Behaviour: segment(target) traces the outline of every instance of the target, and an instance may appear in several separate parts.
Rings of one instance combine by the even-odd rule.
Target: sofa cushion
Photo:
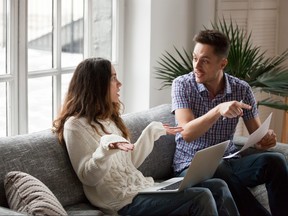
[[[268,196],[266,188],[264,184],[251,188],[249,188],[250,190],[258,201],[270,212],[271,212],[270,209],[268,200]]]
[[[153,150],[143,163],[138,169],[146,176],[150,176],[157,180],[161,180],[169,178],[173,175],[173,170],[171,165],[173,161],[174,151],[175,153],[175,136],[171,135],[165,135],[160,137],[157,141],[155,141]],[[157,121],[171,125],[175,125],[175,119],[173,114],[171,114],[171,104],[164,104],[151,108],[151,109],[133,113],[129,113],[122,116],[123,119],[130,132],[131,136],[131,141],[133,144],[140,135],[143,130],[149,123],[153,121]]]
[[[35,177],[45,184],[53,193],[64,207],[67,205],[71,205],[82,202],[87,202],[82,185],[73,169],[65,146],[59,144],[56,135],[51,132],[51,128],[47,130],[26,134],[8,137],[0,137],[0,150],[1,154],[0,161],[0,206],[8,207],[8,206],[5,194],[3,181],[6,174],[11,171],[21,171],[29,174]]]
[[[88,203],[80,203],[72,206],[66,206],[65,209],[69,216],[102,216],[106,215],[94,206]]]
[[[30,215],[68,215],[60,203],[54,195],[49,189],[49,188],[36,178],[26,173],[17,171],[13,171],[8,173],[5,177],[4,182],[4,186],[7,199],[10,208],[16,211],[23,213],[27,213]]]

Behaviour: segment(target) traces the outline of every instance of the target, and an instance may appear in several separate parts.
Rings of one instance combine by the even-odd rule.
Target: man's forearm
[[[221,116],[220,112],[218,110],[217,106],[215,107],[205,114],[201,116],[190,121],[184,125],[182,126],[184,130],[181,133],[181,134],[183,138],[186,142],[190,142],[200,137],[208,131],[215,123]]]

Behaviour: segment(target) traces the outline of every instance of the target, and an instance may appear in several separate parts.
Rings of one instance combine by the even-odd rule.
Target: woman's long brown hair
[[[111,61],[101,58],[89,58],[82,61],[76,68],[69,85],[68,91],[58,118],[53,121],[53,131],[57,133],[60,143],[64,143],[63,133],[65,121],[71,116],[75,116],[76,118],[85,117],[90,125],[98,132],[96,128],[92,123],[93,122],[99,125],[104,132],[107,133],[104,127],[99,121],[100,120],[111,119],[122,132],[124,137],[128,138],[129,135],[128,130],[123,121],[120,115],[121,102],[117,103],[113,103],[110,96],[111,65]]]

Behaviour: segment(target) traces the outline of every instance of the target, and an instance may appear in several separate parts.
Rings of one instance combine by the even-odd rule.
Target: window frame
[[[74,72],[75,67],[65,68],[61,68],[61,9],[61,0],[54,0],[53,8],[54,12],[53,21],[55,24],[53,33],[54,38],[53,43],[53,54],[54,68],[43,71],[28,71],[28,46],[27,42],[28,32],[28,0],[8,0],[7,5],[7,74],[0,76],[0,83],[7,83],[7,127],[6,136],[28,133],[28,79],[51,76],[53,84],[53,99],[52,110],[53,120],[61,106],[61,75]],[[124,16],[124,0],[112,0],[113,4],[112,35],[112,63],[116,69],[120,69],[119,65],[120,45],[123,40],[123,34],[118,30],[123,27],[123,18],[119,18]],[[83,0],[84,4],[84,44],[83,57],[84,59],[92,55],[92,41],[91,34],[92,20],[90,18],[92,13],[91,0]]]

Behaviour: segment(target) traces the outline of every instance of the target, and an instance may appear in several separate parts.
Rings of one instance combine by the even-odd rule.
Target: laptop
[[[226,149],[230,141],[228,140],[223,142],[201,150],[197,151],[193,159],[190,164],[185,177],[175,177],[167,180],[160,183],[156,183],[151,187],[146,188],[139,191],[140,194],[147,193],[164,193],[179,192],[189,187],[191,187],[199,183],[212,177],[214,174],[219,164],[222,159]]]

